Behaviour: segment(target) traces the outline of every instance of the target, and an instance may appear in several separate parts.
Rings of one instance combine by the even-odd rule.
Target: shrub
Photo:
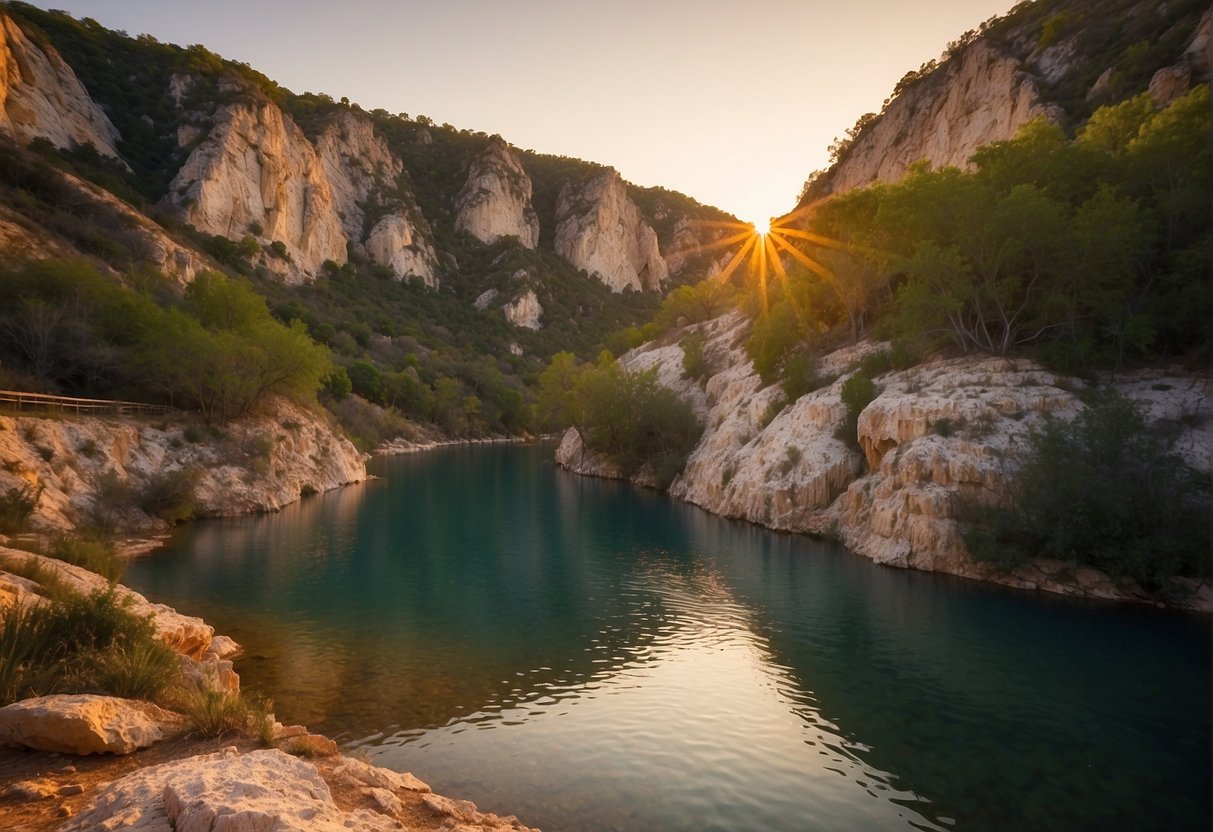
[[[86,595],[68,592],[52,602],[33,608],[10,607],[0,618],[0,705],[31,695],[86,692],[118,693],[135,690],[163,691],[170,656],[175,665],[175,656],[157,639],[151,619],[140,617],[129,609],[129,602],[120,600],[111,588]]]
[[[230,731],[243,729],[247,724],[249,713],[248,705],[239,694],[200,686],[184,693],[175,704],[185,716],[194,733],[203,738],[217,737]]]
[[[97,659],[94,674],[98,685],[109,693],[123,698],[157,700],[179,678],[181,665],[178,655],[162,642],[142,639],[129,644],[119,646],[100,654]]]
[[[859,370],[844,382],[841,389],[841,397],[846,409],[846,415],[835,436],[853,447],[858,448],[857,422],[860,414],[875,398],[878,392],[871,378]]]
[[[780,465],[780,470],[782,474],[786,475],[799,463],[802,457],[802,454],[798,446],[790,445],[785,448],[785,458]]]
[[[1094,566],[1117,578],[1135,579],[1148,591],[1163,597],[1175,592],[1170,578],[1180,575],[1204,579],[1210,575],[1210,537],[1209,522],[1211,485],[1209,476],[1192,469],[1146,426],[1141,406],[1117,394],[1106,392],[1089,397],[1087,408],[1071,423],[1049,418],[1029,434],[1029,455],[1013,486],[1013,497],[1010,509],[985,508],[969,510],[970,530],[966,538],[974,557],[1001,569],[1012,569],[1033,556],[1049,557]]]
[[[705,339],[701,332],[695,331],[687,334],[681,339],[680,344],[683,351],[683,378],[705,381],[715,373],[715,369],[704,353]]]
[[[50,557],[79,566],[101,575],[112,583],[120,579],[125,569],[125,560],[118,556],[115,546],[111,541],[98,538],[77,535],[61,534],[51,539],[47,553]]]
[[[193,518],[196,511],[195,490],[202,473],[195,468],[181,468],[162,472],[148,479],[139,493],[137,500],[139,507],[149,515],[175,523],[183,522]]]
[[[27,483],[20,486],[9,488],[4,495],[0,497],[0,533],[10,534],[24,530],[40,499],[44,486]]]
[[[200,442],[204,437],[203,429],[197,425],[187,425],[182,432],[182,436],[187,442],[194,443]]]

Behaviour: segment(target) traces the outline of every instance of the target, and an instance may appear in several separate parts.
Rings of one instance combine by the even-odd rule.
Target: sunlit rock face
[[[719,515],[748,520],[774,529],[834,536],[853,551],[887,565],[943,572],[1092,597],[1137,597],[1093,569],[1075,579],[1049,564],[1034,563],[1009,576],[994,576],[970,557],[957,516],[964,503],[1006,504],[1014,477],[1026,456],[1029,432],[1047,416],[1070,419],[1083,407],[1074,382],[1027,360],[976,355],[937,361],[875,377],[878,396],[858,414],[857,449],[838,433],[846,413],[840,390],[864,356],[883,346],[866,341],[822,357],[818,363],[824,386],[787,404],[778,385],[764,386],[742,348],[748,323],[739,313],[695,326],[705,337],[704,355],[714,372],[703,382],[681,378],[683,352],[676,338],[646,344],[619,358],[630,371],[656,369],[658,381],[689,402],[706,425],[704,433],[669,493]],[[1143,371],[1107,380],[1115,389],[1144,405],[1148,421],[1169,425],[1176,434],[1174,450],[1199,471],[1213,470],[1213,380],[1160,371]],[[585,448],[580,435],[570,429],[557,451],[557,463],[580,473],[617,478],[621,473],[605,458]]]
[[[974,43],[937,78],[931,78],[897,97],[887,106],[878,122],[861,134],[832,175],[831,192],[838,193],[878,181],[889,182],[897,181],[916,160],[928,160],[933,167],[954,166],[965,167],[976,148],[990,142],[1012,138],[1021,126],[1038,115],[1057,120],[1062,114],[1060,109],[1043,102],[1036,81],[1015,57],[981,40]]]
[[[270,262],[288,282],[299,282],[318,275],[325,260],[345,264],[347,239],[324,165],[300,129],[271,102],[259,101],[229,104],[217,110],[209,133],[192,152],[170,185],[169,199],[192,225],[204,232],[237,240],[248,234],[285,245],[286,258],[272,258]]]
[[[455,226],[457,231],[466,231],[489,245],[504,237],[515,237],[524,247],[532,249],[538,245],[540,232],[539,220],[532,206],[532,183],[519,158],[501,137],[493,137],[483,153],[472,163],[466,180],[455,201]]]
[[[503,310],[507,319],[512,325],[533,330],[538,330],[541,326],[540,321],[543,309],[533,288],[528,290],[514,300],[504,305]]]
[[[90,144],[102,155],[117,157],[116,143],[119,139],[118,131],[89,95],[73,71],[52,47],[34,44],[9,16],[0,12],[0,132],[8,133],[23,143],[42,137],[61,148]]]
[[[639,209],[629,198],[623,181],[614,169],[607,168],[580,185],[566,184],[559,194],[556,213],[557,225],[555,241],[556,252],[574,266],[596,277],[617,293],[626,289],[657,290],[668,276],[668,267],[660,252],[656,232],[644,219]]]
[[[107,478],[114,477],[122,486],[138,491],[163,474],[183,469],[199,471],[195,500],[198,515],[225,516],[277,510],[306,494],[322,492],[366,478],[364,459],[351,443],[312,411],[281,399],[275,399],[258,415],[236,420],[227,425],[225,440],[206,436],[196,442],[183,441],[183,426],[91,417],[68,420],[0,416],[0,457],[9,462],[0,472],[0,494],[27,485],[40,490],[40,498],[30,522],[38,530],[68,530],[101,511]],[[124,508],[123,525],[147,526],[155,522],[136,508]],[[283,430],[283,422],[296,426]]]
[[[403,163],[391,151],[384,140],[376,134],[371,120],[344,110],[331,120],[317,139],[316,149],[330,186],[335,206],[347,239],[375,263],[390,267],[397,278],[416,277],[431,287],[437,285],[437,256],[425,230],[417,220],[421,215],[415,204],[397,204],[368,228],[365,206],[372,197],[394,189],[404,170]]]

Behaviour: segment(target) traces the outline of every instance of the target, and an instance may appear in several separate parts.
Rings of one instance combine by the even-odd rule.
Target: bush
[[[59,599],[33,608],[11,607],[0,616],[0,705],[28,696],[61,693],[96,692],[123,695],[136,690],[157,696],[173,678],[177,667],[175,653],[157,640],[152,622],[131,612],[128,602],[119,599],[111,589],[84,595],[68,592]]]
[[[703,427],[690,406],[673,392],[657,383],[656,369],[631,374],[615,364],[589,368],[577,381],[577,397],[583,404],[582,418],[578,428],[588,447],[603,453],[630,476],[645,466],[652,473],[658,487],[664,489],[683,468],[687,458],[702,434]]]
[[[0,533],[9,534],[19,532],[24,530],[41,497],[44,486],[27,483],[20,486],[9,488],[4,495],[0,497]]]
[[[967,514],[971,527],[966,539],[974,557],[1001,569],[1012,569],[1032,557],[1048,557],[1094,566],[1117,578],[1136,579],[1147,591],[1164,597],[1174,592],[1172,576],[1210,576],[1210,477],[1191,468],[1146,426],[1141,406],[1117,394],[1105,391],[1090,398],[1087,408],[1071,423],[1049,418],[1029,435],[1029,455],[1015,482],[1011,509],[973,509]]]
[[[195,497],[195,490],[202,473],[195,468],[182,468],[163,472],[148,479],[138,495],[137,501],[140,508],[149,515],[175,523],[183,522],[193,518],[197,508]]]
[[[239,694],[202,687],[198,687],[185,693],[174,705],[184,714],[194,733],[203,738],[217,737],[230,731],[243,729],[248,724],[249,708]]]
[[[859,370],[844,382],[841,389],[841,397],[846,409],[846,415],[836,434],[838,438],[855,448],[859,448],[857,430],[857,424],[860,413],[874,400],[878,392],[871,378]]]
[[[715,373],[715,369],[706,357],[704,350],[705,344],[705,336],[700,332],[696,331],[686,334],[681,340],[680,345],[683,351],[683,378],[705,381]]]
[[[84,568],[103,576],[112,583],[116,582],[122,577],[126,563],[124,559],[118,556],[115,546],[111,541],[78,535],[61,534],[51,539],[47,552],[50,557]]]

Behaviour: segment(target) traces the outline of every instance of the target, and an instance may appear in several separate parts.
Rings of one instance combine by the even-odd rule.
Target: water
[[[414,772],[440,790],[555,832],[758,830],[1206,830],[1210,828],[1210,620],[1144,608],[1041,598],[945,577],[880,568],[837,547],[724,520],[651,492],[557,471],[548,446],[455,448],[375,463],[382,480],[306,500],[277,515],[194,524],[162,552],[132,563],[127,582],[150,596],[205,618],[248,649],[237,665],[246,688],[272,693],[277,714],[366,749],[376,764]]]

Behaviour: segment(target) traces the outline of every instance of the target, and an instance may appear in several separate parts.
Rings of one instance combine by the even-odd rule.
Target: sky
[[[107,27],[183,45],[199,43],[229,59],[244,61],[290,90],[344,96],[368,109],[380,108],[501,136],[517,147],[609,164],[635,184],[665,186],[753,222],[790,211],[808,174],[828,165],[828,145],[866,112],[877,111],[903,74],[940,55],[947,43],[988,18],[1008,11],[1016,0],[673,0],[341,0],[55,0],[36,4],[94,18]]]

